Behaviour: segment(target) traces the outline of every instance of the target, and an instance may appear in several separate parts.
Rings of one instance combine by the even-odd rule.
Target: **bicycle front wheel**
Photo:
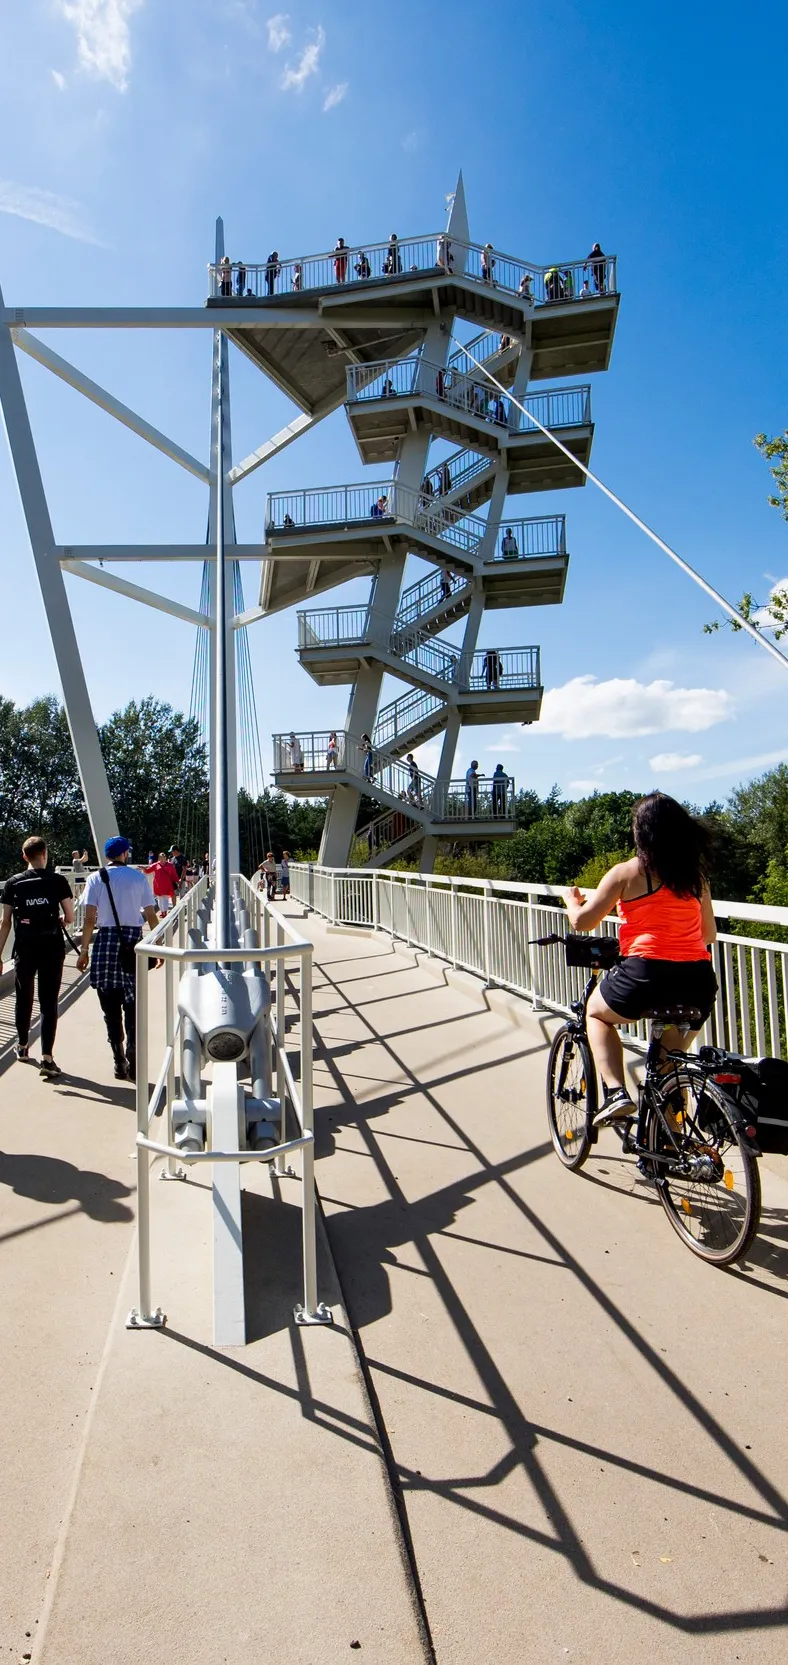
[[[560,1030],[553,1039],[547,1067],[547,1112],[552,1143],[559,1158],[569,1170],[579,1170],[587,1160],[591,1147],[591,1123],[597,1108],[597,1091],[595,1070],[588,1043],[567,1027]]]
[[[681,1093],[674,1086],[654,1091],[646,1138],[649,1150],[665,1159],[653,1165],[660,1198],[673,1229],[693,1253],[709,1264],[724,1268],[745,1256],[760,1222],[761,1197],[760,1176],[754,1155],[736,1129],[726,1098],[691,1061],[681,1072]]]

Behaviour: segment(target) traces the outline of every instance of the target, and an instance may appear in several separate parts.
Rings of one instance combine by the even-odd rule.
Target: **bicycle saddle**
[[[650,1009],[643,1013],[643,1017],[666,1027],[680,1027],[688,1025],[690,1029],[701,1029],[703,1021],[702,1014],[699,1009],[687,1006],[674,1005],[668,1007]]]

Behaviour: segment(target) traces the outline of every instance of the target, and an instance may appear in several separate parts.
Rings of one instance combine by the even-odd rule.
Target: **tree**
[[[142,859],[150,849],[166,849],[176,840],[184,803],[191,807],[204,806],[204,817],[207,821],[208,776],[206,754],[197,719],[188,717],[149,695],[139,702],[133,700],[121,711],[115,713],[98,733],[120,832],[129,838],[138,857]]]
[[[778,641],[788,632],[788,587],[784,584],[778,584],[773,587],[766,602],[757,602],[750,592],[745,592],[738,605],[738,613],[758,630],[768,629]],[[770,439],[764,432],[756,435],[753,443],[767,460],[777,462],[770,471],[778,487],[777,495],[770,495],[767,502],[781,511],[783,518],[788,521],[788,428],[781,435]],[[742,631],[743,626],[738,618],[725,618],[704,623],[703,630],[706,634],[716,633],[724,624],[734,632]]]
[[[788,427],[782,435],[769,439],[764,432],[755,436],[754,443],[763,457],[770,461],[776,459],[776,464],[770,471],[777,485],[778,493],[769,497],[769,503],[780,510],[784,519],[788,520]]]

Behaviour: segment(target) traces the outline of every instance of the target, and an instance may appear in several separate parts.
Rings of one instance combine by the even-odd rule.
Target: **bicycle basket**
[[[616,937],[596,937],[583,934],[568,933],[564,940],[567,966],[599,970],[607,970],[617,963],[620,956],[619,944]]]

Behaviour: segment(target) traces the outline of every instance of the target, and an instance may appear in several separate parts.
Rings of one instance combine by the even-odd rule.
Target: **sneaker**
[[[62,1073],[59,1067],[53,1059],[42,1059],[39,1066],[40,1075],[45,1078],[54,1080],[58,1078]]]
[[[15,1056],[18,1061],[29,1061],[29,1047],[27,1044],[23,1045],[17,1043],[15,1047]]]
[[[136,1082],[136,1060],[134,1055],[127,1054],[125,1062],[126,1064],[126,1074],[128,1081]]]
[[[637,1118],[637,1110],[625,1087],[613,1090],[607,1094],[603,1105],[593,1119],[593,1127],[597,1128],[606,1126],[616,1122]]]
[[[124,1081],[128,1079],[126,1063],[122,1052],[119,1048],[117,1051],[113,1051],[114,1065],[114,1075],[115,1079]]]

